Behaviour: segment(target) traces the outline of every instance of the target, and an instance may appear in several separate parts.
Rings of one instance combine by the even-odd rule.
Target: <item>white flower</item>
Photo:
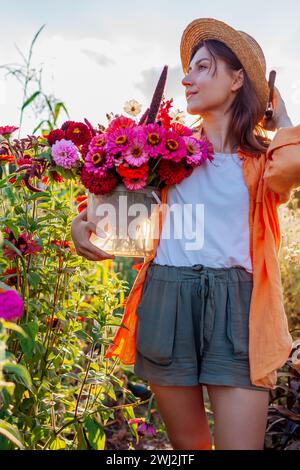
[[[142,105],[135,100],[134,99],[130,99],[132,100],[125,102],[123,109],[126,113],[132,116],[134,116],[138,115],[141,111]]]
[[[182,110],[181,112],[178,108],[170,113],[170,115],[173,119],[172,120],[173,122],[177,122],[181,124],[183,124],[185,123],[185,119],[186,115]]]

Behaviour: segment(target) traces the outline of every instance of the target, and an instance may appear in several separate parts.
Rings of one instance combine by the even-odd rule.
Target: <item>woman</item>
[[[263,449],[270,389],[274,387],[276,370],[273,366],[288,357],[292,342],[285,320],[270,317],[274,328],[283,328],[278,332],[280,355],[276,360],[260,359],[257,355],[261,351],[269,353],[270,346],[265,341],[268,333],[261,317],[257,320],[254,316],[274,306],[267,303],[275,296],[269,285],[278,290],[278,266],[272,257],[275,251],[268,238],[262,241],[258,210],[263,206],[263,223],[269,227],[265,207],[271,204],[273,212],[289,196],[274,194],[271,188],[267,191],[258,177],[251,182],[248,175],[265,168],[266,153],[271,147],[262,126],[271,130],[292,126],[279,91],[275,87],[274,112],[272,121],[267,122],[263,120],[268,98],[268,88],[265,76],[266,71],[263,53],[254,39],[217,20],[202,18],[189,24],[181,37],[181,59],[185,75],[182,82],[187,94],[187,112],[203,117],[198,132],[206,135],[214,149],[214,162],[207,161],[183,181],[163,193],[162,203],[185,205],[203,203],[205,216],[204,244],[195,250],[186,250],[186,237],[175,238],[176,225],[168,213],[154,257],[145,260],[128,298],[122,322],[128,329],[120,328],[106,356],[119,355],[124,363],[135,363],[135,373],[149,382],[174,449],[211,449],[212,442],[204,406],[202,385],[206,385],[214,415],[214,443],[216,449]],[[114,258],[93,246],[88,240],[95,227],[87,221],[85,210],[74,219],[71,232],[77,253],[91,260]],[[252,322],[250,341],[252,368],[251,376],[249,368],[249,315]],[[271,279],[265,266],[276,271],[276,279]],[[258,254],[267,252],[267,245],[271,249],[267,260]],[[169,239],[163,235],[167,225],[171,230]],[[193,221],[198,227],[200,222],[192,212]],[[269,372],[265,377],[261,375],[265,370]],[[255,291],[252,283],[256,279]]]

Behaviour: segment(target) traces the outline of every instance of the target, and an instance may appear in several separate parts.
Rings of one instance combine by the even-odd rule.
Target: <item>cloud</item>
[[[146,98],[149,102],[149,105],[152,97],[160,75],[162,71],[162,68],[153,67],[148,69],[141,71],[142,80],[138,82],[134,82],[134,86],[140,91],[141,91]],[[164,93],[165,97],[169,100],[171,97],[182,96],[183,94],[183,86],[181,83],[183,76],[181,66],[177,66],[171,67],[169,65],[168,69],[166,85]]]
[[[117,63],[116,62],[105,55],[88,49],[82,49],[81,52],[91,59],[94,62],[101,66],[106,67],[110,65],[114,65]]]

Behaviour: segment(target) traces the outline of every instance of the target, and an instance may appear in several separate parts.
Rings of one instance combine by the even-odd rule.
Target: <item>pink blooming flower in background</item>
[[[19,318],[23,315],[24,307],[23,300],[18,293],[14,290],[8,290],[0,289],[0,317],[8,321]]]
[[[23,256],[36,253],[42,251],[42,246],[34,240],[32,239],[32,235],[28,234],[25,232],[19,234],[17,240],[10,228],[6,228],[5,231],[7,235],[5,238],[17,248],[21,252]],[[13,250],[13,249],[6,245],[3,248],[4,253],[9,259],[13,259],[19,255]]]
[[[163,153],[163,158],[167,159],[171,159],[176,162],[179,162],[182,158],[186,156],[186,146],[184,141],[182,137],[175,132],[171,130],[166,130],[165,143],[165,147]]]
[[[124,154],[124,160],[129,164],[133,166],[138,167],[148,162],[149,158],[149,154],[145,150],[144,146],[145,142],[145,137],[143,132],[139,131],[136,132],[132,132],[129,141],[129,146],[127,150]]]
[[[79,152],[76,146],[71,140],[62,139],[54,144],[51,149],[51,154],[55,163],[59,166],[64,167],[62,168],[68,169],[72,168],[77,162],[79,160],[80,156]]]
[[[165,145],[165,129],[161,126],[156,123],[152,123],[142,127],[145,137],[145,143],[144,148],[146,153],[151,157],[156,157],[164,153]]]
[[[144,176],[138,179],[132,179],[124,178],[123,181],[124,185],[130,190],[135,190],[144,188],[146,186],[148,178],[148,174],[145,174]]]
[[[0,135],[4,136],[8,136],[9,135],[18,129],[19,129],[19,127],[11,126],[6,125],[8,126],[0,126]]]
[[[187,163],[193,166],[193,167],[200,166],[206,159],[208,155],[208,150],[206,145],[205,144],[201,144],[196,138],[192,137],[188,137],[184,136],[183,138],[185,142],[187,155],[186,159]]]
[[[98,148],[94,147],[87,153],[87,154],[85,158],[85,166],[88,171],[94,171],[98,169],[101,170],[105,171],[114,166],[114,159],[112,155],[108,154],[107,150],[103,148],[99,147]],[[98,172],[99,176],[102,172]]]
[[[108,128],[107,126],[106,132],[110,133],[114,132],[119,129],[131,128],[137,126],[136,122],[134,120],[123,115],[120,115],[114,119],[110,122]]]
[[[149,423],[143,422],[138,426],[137,431],[138,433],[142,435],[147,435],[153,437],[155,437],[157,433],[153,425]]]
[[[117,130],[109,134],[107,134],[107,150],[109,154],[114,155],[115,155],[120,152],[124,152],[128,149],[131,135],[131,129],[129,128],[118,128]]]

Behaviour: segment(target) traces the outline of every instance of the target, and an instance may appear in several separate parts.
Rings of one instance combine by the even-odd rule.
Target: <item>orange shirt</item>
[[[253,289],[251,299],[249,317],[249,349],[250,379],[253,385],[274,388],[277,380],[277,369],[283,366],[286,362],[292,349],[293,341],[289,331],[287,318],[284,308],[283,293],[278,255],[281,243],[281,235],[277,207],[289,199],[291,188],[283,194],[276,193],[268,183],[264,176],[267,159],[274,152],[281,152],[281,159],[289,149],[289,145],[298,144],[300,157],[300,125],[290,128],[280,128],[275,135],[268,148],[266,154],[262,153],[258,159],[238,149],[238,153],[243,162],[242,168],[245,182],[249,192],[249,213],[250,253],[253,270]],[[121,361],[125,364],[134,364],[136,351],[136,336],[137,318],[136,311],[141,297],[142,289],[149,264],[154,257],[156,253],[151,256],[145,257],[144,262],[138,273],[127,299],[121,324],[118,328],[114,338],[106,353],[105,358],[119,356]],[[161,232],[166,211],[168,187],[163,187],[161,197],[161,204],[157,206],[154,215],[154,221],[157,225],[159,235]],[[154,239],[155,252],[160,238]]]

